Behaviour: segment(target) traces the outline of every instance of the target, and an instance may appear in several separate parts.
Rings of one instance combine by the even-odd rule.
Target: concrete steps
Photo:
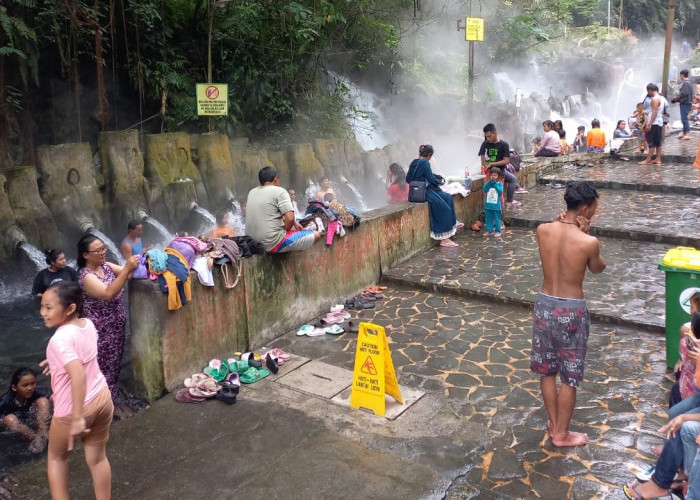
[[[382,282],[396,286],[464,297],[473,297],[496,302],[529,307],[533,304],[542,282],[542,276],[535,234],[532,229],[515,227],[507,229],[501,241],[494,238],[485,238],[479,233],[466,232],[455,238],[461,246],[455,249],[433,248],[386,272]],[[663,331],[665,311],[665,274],[656,268],[669,246],[660,244],[603,237],[601,241],[602,251],[608,265],[606,272],[596,275],[588,274],[584,286],[591,317],[597,321],[626,325],[653,331]]]
[[[635,241],[661,243],[671,246],[678,245],[700,247],[700,197],[694,195],[620,189],[604,189],[598,189],[600,196],[600,202],[590,233],[599,236]],[[532,228],[543,222],[552,221],[557,215],[565,210],[564,189],[554,189],[546,185],[538,185],[520,198],[523,204],[518,208],[505,210],[504,219],[507,225]]]

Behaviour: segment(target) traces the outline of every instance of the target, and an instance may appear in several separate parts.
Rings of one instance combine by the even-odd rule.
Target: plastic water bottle
[[[464,188],[469,191],[471,191],[471,183],[472,181],[470,177],[470,173],[468,168],[466,169],[465,170],[465,175],[463,183]]]

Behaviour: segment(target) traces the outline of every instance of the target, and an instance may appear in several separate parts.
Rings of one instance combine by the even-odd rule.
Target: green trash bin
[[[666,295],[666,351],[667,367],[673,368],[679,358],[679,331],[682,325],[690,320],[690,299],[696,292],[700,292],[700,251],[694,248],[686,247],[676,247],[666,253],[658,268],[666,273],[665,285]]]

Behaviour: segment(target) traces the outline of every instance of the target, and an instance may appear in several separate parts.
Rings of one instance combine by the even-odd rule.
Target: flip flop
[[[239,390],[239,387],[223,387],[220,392],[217,393],[215,397],[217,400],[221,401],[226,404],[229,405],[235,404]]]
[[[280,359],[285,361],[291,359],[291,355],[287,353],[283,350],[280,348],[274,348],[273,350],[272,348],[272,353]]]
[[[222,387],[227,387],[236,386],[240,387],[241,384],[239,375],[236,371],[229,373],[227,377],[220,383]]]
[[[265,365],[267,368],[271,373],[276,374],[279,372],[279,366],[276,359],[275,358],[271,353],[267,353],[267,354],[264,359],[265,359]]]
[[[302,336],[307,335],[314,330],[314,326],[313,325],[305,324],[300,327],[296,334],[298,336]]]
[[[248,384],[256,382],[270,375],[270,372],[266,369],[259,369],[251,367],[239,377],[242,383]]]
[[[189,388],[185,388],[179,390],[175,395],[176,401],[183,403],[199,403],[203,402],[207,399],[203,397],[197,397],[191,394]]]
[[[231,373],[235,372],[240,375],[246,371],[249,367],[248,361],[243,361],[237,360],[233,358],[229,358],[227,362]]]
[[[340,325],[340,326],[344,331],[354,333],[358,333],[359,331],[359,326],[356,322],[352,321],[347,321]]]
[[[344,333],[344,329],[340,326],[337,324],[335,324],[331,326],[324,329],[327,334],[337,335],[343,333]]]
[[[195,387],[202,381],[206,379],[211,378],[210,376],[204,373],[199,373],[191,375],[193,376],[184,380],[184,385],[186,388]]]
[[[307,336],[312,337],[322,336],[325,335],[325,327],[323,328],[314,328],[311,332],[307,333]]]
[[[670,492],[666,495],[657,497],[648,498],[639,493],[638,488],[642,483],[635,481],[631,487],[632,492],[626,483],[622,489],[624,494],[627,499],[634,500],[677,500],[679,497]]]

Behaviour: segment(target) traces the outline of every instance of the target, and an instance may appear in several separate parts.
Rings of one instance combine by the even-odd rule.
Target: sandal
[[[345,330],[340,325],[336,324],[332,325],[332,326],[325,328],[325,333],[334,335],[338,335],[339,334],[344,333]]]
[[[248,384],[256,382],[268,376],[271,373],[266,369],[259,369],[251,367],[239,377],[242,383]]]
[[[287,353],[283,350],[280,348],[273,348],[271,352],[280,360],[282,360],[286,361],[290,359],[291,359],[291,355]]]

